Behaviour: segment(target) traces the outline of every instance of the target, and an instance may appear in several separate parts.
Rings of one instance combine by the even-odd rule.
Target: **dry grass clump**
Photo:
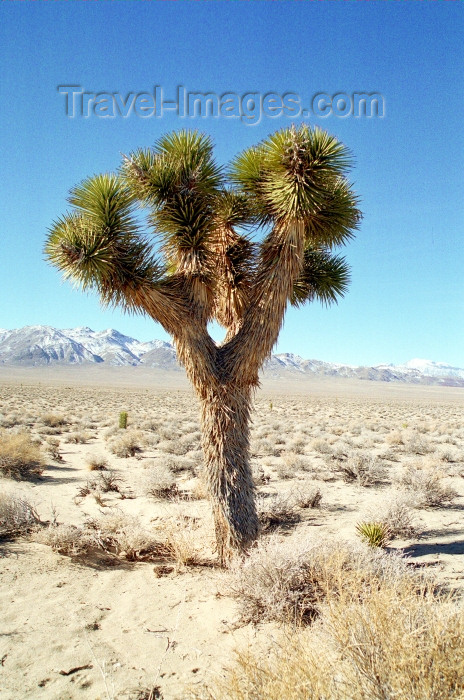
[[[161,463],[156,465],[152,462],[146,465],[147,470],[143,477],[142,489],[144,494],[150,496],[157,498],[171,498],[177,496],[179,492],[173,471],[165,464]]]
[[[32,480],[41,475],[44,469],[44,462],[38,445],[32,441],[30,436],[25,433],[12,433],[2,432],[0,435],[0,474],[17,480]]]
[[[144,443],[143,436],[140,431],[132,431],[129,430],[125,431],[118,431],[121,435],[112,440],[109,444],[110,451],[117,456],[123,458],[133,457],[142,451]]]
[[[332,468],[335,472],[341,474],[345,482],[350,483],[356,482],[361,486],[368,487],[385,482],[386,473],[385,469],[380,461],[376,456],[363,452],[350,453],[346,460],[339,459]]]
[[[416,507],[436,507],[448,504],[458,495],[455,490],[447,484],[443,483],[446,476],[438,467],[431,464],[414,464],[408,466],[399,478],[399,484],[411,492]]]
[[[17,495],[3,492],[0,495],[0,539],[8,538],[24,534],[35,528],[41,521],[34,507],[25,499]]]
[[[300,520],[300,516],[294,496],[291,492],[286,494],[259,495],[257,499],[257,510],[262,532],[270,531],[278,527],[293,524]]]
[[[343,543],[308,537],[282,541],[275,538],[259,541],[246,559],[235,564],[230,573],[230,592],[238,600],[242,623],[270,621],[308,623],[319,614],[324,601],[340,599],[347,605],[354,601],[361,601],[377,595],[384,587],[412,592],[416,590],[419,580],[411,575],[404,560],[394,554],[385,554],[364,545]]]
[[[407,585],[403,588],[387,585],[376,590],[375,594],[347,604],[344,598],[331,597],[323,609],[319,620],[311,627],[297,632],[286,630],[272,640],[271,645],[265,652],[252,646],[237,655],[236,663],[206,688],[192,690],[192,697],[204,700],[282,700],[390,700],[460,700],[464,693],[464,615],[452,600],[416,595]]]

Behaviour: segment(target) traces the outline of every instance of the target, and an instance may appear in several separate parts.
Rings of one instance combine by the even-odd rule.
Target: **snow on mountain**
[[[464,369],[458,368],[442,362],[435,362],[423,359],[416,358],[405,363],[404,368],[419,371],[421,374],[433,377],[441,377],[445,376],[450,377],[455,377],[464,379]]]
[[[97,332],[88,327],[58,330],[48,326],[31,326],[13,330],[0,329],[0,365],[27,365],[104,363],[115,366],[140,365],[167,370],[180,370],[174,347],[168,342],[157,340],[142,342],[112,329]],[[303,358],[293,353],[280,353],[272,356],[265,364],[263,370],[264,375],[277,378],[283,378],[291,376],[313,375],[339,377],[391,382],[396,381],[413,383],[464,386],[464,369],[451,366],[445,363],[419,359],[414,359],[402,365],[383,364],[371,367],[358,367]]]
[[[0,335],[0,363],[18,365],[42,365],[57,362],[68,364],[80,364],[88,362],[103,362],[102,358],[93,353],[80,343],[68,337],[65,333],[48,326],[30,326],[20,329],[12,330]]]

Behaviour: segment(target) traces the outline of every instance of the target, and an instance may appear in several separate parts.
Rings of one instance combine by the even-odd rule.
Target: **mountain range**
[[[170,372],[182,370],[177,362],[174,347],[168,342],[157,340],[142,342],[122,334],[114,329],[96,332],[87,327],[59,330],[49,326],[38,325],[12,330],[0,329],[0,366],[40,366],[57,364],[68,365],[102,364],[116,366],[137,366],[156,367]],[[353,366],[306,359],[291,353],[274,354],[266,363],[263,370],[265,376],[280,378],[316,375],[391,382],[395,381],[419,384],[435,384],[464,387],[464,370],[444,363],[418,359],[412,360],[402,365],[383,364],[374,366]]]

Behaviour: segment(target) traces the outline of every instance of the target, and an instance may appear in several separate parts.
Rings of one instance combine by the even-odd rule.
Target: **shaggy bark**
[[[249,449],[251,400],[251,389],[236,386],[232,383],[224,383],[219,390],[209,390],[200,394],[201,408],[202,439],[205,462],[205,477],[212,504],[218,553],[221,565],[226,565],[235,551],[244,552],[258,536],[259,524],[255,503],[255,487],[250,466]]]

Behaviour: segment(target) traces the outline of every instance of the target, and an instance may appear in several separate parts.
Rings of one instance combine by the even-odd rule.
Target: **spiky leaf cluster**
[[[156,318],[156,308],[144,306],[147,293],[155,289],[166,293],[164,319],[174,294],[182,297],[175,313],[181,313],[181,308],[200,309],[202,325],[213,317],[230,330],[239,326],[247,308],[255,303],[263,279],[286,273],[279,263],[287,245],[292,247],[295,234],[304,238],[300,269],[287,300],[296,305],[317,299],[325,303],[334,302],[345,293],[349,280],[349,269],[344,259],[332,252],[333,248],[348,241],[361,219],[356,197],[346,178],[351,159],[346,147],[324,131],[304,126],[278,131],[260,144],[244,151],[233,161],[227,176],[214,160],[212,139],[195,131],[174,132],[160,138],[152,148],[138,150],[124,157],[119,173],[94,176],[72,188],[69,199],[72,210],[53,224],[44,250],[48,260],[84,289],[96,289],[105,304],[120,304],[127,309],[144,311]],[[154,240],[141,230],[136,208],[141,206],[148,210],[148,219]],[[252,243],[249,232],[257,226],[265,228],[262,244]]]

